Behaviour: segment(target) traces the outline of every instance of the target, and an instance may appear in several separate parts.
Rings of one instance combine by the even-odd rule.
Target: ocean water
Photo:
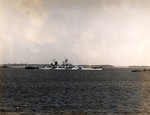
[[[150,72],[131,72],[131,69],[107,68],[102,71],[74,71],[66,70],[68,71],[60,70],[34,70],[16,69],[12,69],[8,68],[10,69],[5,69],[1,72],[0,76],[1,76],[0,82],[1,90],[0,94],[1,98],[0,103],[0,111],[11,112],[28,112],[47,113],[51,113],[56,114],[60,112],[73,113],[78,113],[99,115],[100,114],[112,115],[116,114],[120,115],[124,114],[137,115],[145,115],[150,114]]]

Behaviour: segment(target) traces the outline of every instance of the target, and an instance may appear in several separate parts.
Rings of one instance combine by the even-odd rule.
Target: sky
[[[107,64],[119,66],[138,65],[150,65],[150,51],[149,53],[150,45],[150,0],[0,0],[0,64],[7,63],[51,63],[52,59],[56,59],[59,62],[63,61],[66,56],[72,64],[97,64],[102,65]]]

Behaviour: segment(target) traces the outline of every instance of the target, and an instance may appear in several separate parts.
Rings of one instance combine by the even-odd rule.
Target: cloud
[[[0,26],[1,56],[1,63],[14,62],[43,63],[50,63],[51,59],[55,58],[59,60],[65,59],[63,57],[69,57],[70,61],[76,64],[106,64],[123,65],[132,64],[150,64],[149,59],[149,54],[147,50],[150,48],[149,43],[149,29],[150,25],[149,21],[150,17],[149,12],[149,0],[143,0],[142,2],[139,0],[126,1],[120,0],[111,1],[113,0],[88,0],[84,1],[78,0],[74,1],[70,0],[30,0],[15,0],[15,2],[10,0],[0,0],[1,5],[0,10],[1,15],[0,18]],[[8,57],[5,56],[8,52]]]

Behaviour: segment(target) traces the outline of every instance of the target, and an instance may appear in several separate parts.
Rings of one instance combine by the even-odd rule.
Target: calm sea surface
[[[99,115],[100,114],[107,114],[111,115],[116,114],[122,115],[123,114],[145,115],[150,114],[150,72],[133,72],[129,69],[124,69],[114,68],[112,69],[105,69],[102,71],[81,71],[47,70],[36,70],[14,69],[5,69],[0,73],[1,79],[1,90],[0,111],[21,112],[26,112],[53,113],[58,114],[60,111],[68,113],[82,113]]]

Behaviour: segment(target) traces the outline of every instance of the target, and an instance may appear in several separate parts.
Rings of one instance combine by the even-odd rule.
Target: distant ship
[[[67,58],[66,57],[64,61],[62,61],[62,64],[58,64],[58,62],[54,60],[53,61],[50,66],[45,66],[41,68],[38,69],[45,70],[103,70],[103,68],[101,67],[97,68],[89,67],[85,67],[74,65],[70,63],[69,62]]]

